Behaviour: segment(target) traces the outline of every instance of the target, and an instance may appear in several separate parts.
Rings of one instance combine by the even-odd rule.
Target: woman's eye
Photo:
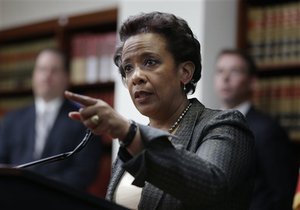
[[[148,66],[152,66],[157,64],[157,61],[153,59],[148,59],[145,61],[145,65]]]
[[[127,73],[131,71],[133,70],[131,69],[133,69],[131,65],[125,65],[123,68],[125,73]]]

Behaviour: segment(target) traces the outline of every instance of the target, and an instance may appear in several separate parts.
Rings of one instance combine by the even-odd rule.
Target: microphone
[[[40,165],[57,161],[66,159],[72,156],[76,153],[80,152],[87,144],[93,135],[91,131],[88,128],[83,139],[74,150],[56,155],[45,158],[27,163],[15,166],[12,168],[25,168],[37,165]]]

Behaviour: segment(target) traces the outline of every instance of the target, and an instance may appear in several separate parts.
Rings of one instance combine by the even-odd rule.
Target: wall
[[[220,50],[224,48],[229,48],[236,47],[237,16],[237,0],[205,0],[204,10],[205,13],[203,22],[205,23],[204,27],[200,30],[203,34],[204,38],[201,44],[202,44],[203,65],[201,85],[198,88],[200,99],[207,107],[214,108],[220,108],[220,102],[217,97],[214,91],[213,81],[214,73],[214,68],[216,57]]]
[[[13,27],[29,23],[46,20],[59,17],[64,16],[102,10],[106,8],[116,7],[118,3],[118,0],[0,0],[0,14],[0,25],[1,29]]]
[[[2,18],[3,14],[2,16],[3,12],[2,9],[3,11],[2,7],[3,9],[2,3],[3,5],[3,0],[0,0],[0,28],[2,28],[3,20],[2,22],[3,16]]]

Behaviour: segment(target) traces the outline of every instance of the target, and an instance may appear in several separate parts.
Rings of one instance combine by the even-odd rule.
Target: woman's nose
[[[131,80],[132,78],[132,82],[134,85],[138,85],[146,82],[146,78],[144,73],[143,70],[138,67],[136,67],[134,71]]]

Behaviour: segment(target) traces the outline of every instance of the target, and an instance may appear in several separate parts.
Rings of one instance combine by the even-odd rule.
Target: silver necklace
[[[168,131],[170,132],[168,133],[172,133],[179,124],[191,106],[193,104],[190,102],[183,112],[181,114],[174,124],[170,127]]]

